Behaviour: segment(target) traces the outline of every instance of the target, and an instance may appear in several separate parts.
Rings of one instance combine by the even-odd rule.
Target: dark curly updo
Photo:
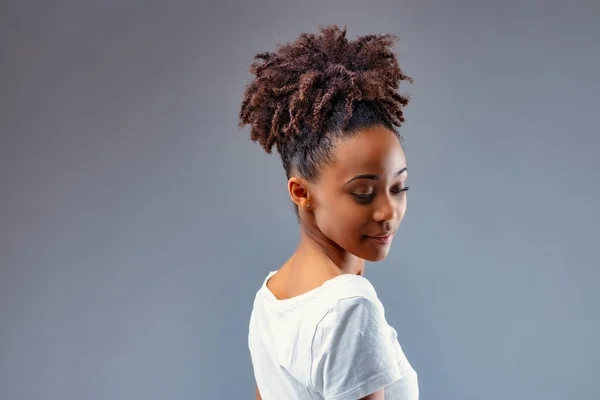
[[[288,179],[294,173],[308,180],[317,179],[320,165],[332,160],[332,151],[335,140],[375,125],[385,126],[401,138],[396,129],[404,122],[403,107],[408,104],[409,98],[396,93],[401,81],[412,82],[412,78],[403,73],[391,48],[398,38],[391,34],[365,35],[353,40],[346,39],[346,29],[332,25],[320,28],[320,34],[303,33],[294,42],[277,45],[276,51],[257,54],[249,70],[255,77],[246,87],[239,115],[239,126],[251,125],[251,139],[260,144],[269,154],[276,145]]]

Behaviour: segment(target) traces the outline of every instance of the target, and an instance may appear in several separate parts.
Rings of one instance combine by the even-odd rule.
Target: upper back
[[[267,288],[267,282],[276,273],[273,271],[268,274],[255,296],[249,325],[248,344],[252,359],[256,380],[263,399],[307,399],[320,398],[311,387],[310,369],[312,361],[310,351],[318,324],[340,299],[357,297],[367,298],[380,305],[375,290],[368,280],[362,276],[347,274],[337,276],[327,281],[322,285],[292,298],[280,300]]]

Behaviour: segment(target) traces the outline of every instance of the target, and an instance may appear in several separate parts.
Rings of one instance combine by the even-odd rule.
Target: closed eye
[[[392,190],[392,194],[398,194],[409,190],[409,188],[408,186],[404,186],[404,187],[397,188]]]
[[[352,195],[355,199],[357,201],[362,204],[367,204],[371,202],[374,198],[376,193],[372,192],[374,193],[365,194],[361,194],[353,193]],[[398,195],[409,190],[409,186],[403,186],[405,187],[400,187],[392,189],[391,192],[394,195]]]
[[[353,193],[352,195],[359,203],[366,204],[370,202],[374,197],[374,193],[368,194],[355,194]]]

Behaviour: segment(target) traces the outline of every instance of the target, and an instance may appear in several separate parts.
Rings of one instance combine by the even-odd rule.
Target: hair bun
[[[249,70],[255,77],[246,87],[239,117],[239,126],[251,125],[251,139],[258,142],[269,154],[274,146],[285,142],[292,136],[307,130],[316,133],[321,132],[333,110],[341,107],[345,111],[344,124],[351,118],[353,103],[357,101],[369,101],[378,103],[390,125],[400,126],[404,121],[402,109],[410,100],[396,92],[401,81],[414,81],[402,72],[392,48],[398,36],[390,34],[365,35],[350,41],[346,38],[346,28],[341,29],[337,25],[319,26],[320,34],[303,33],[294,42],[278,45],[275,52],[258,53]]]

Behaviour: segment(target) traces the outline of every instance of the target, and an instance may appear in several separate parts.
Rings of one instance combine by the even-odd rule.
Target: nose
[[[397,205],[392,197],[388,196],[381,196],[380,200],[377,204],[373,214],[373,219],[378,222],[383,222],[394,221],[397,217],[398,210],[397,209]]]

